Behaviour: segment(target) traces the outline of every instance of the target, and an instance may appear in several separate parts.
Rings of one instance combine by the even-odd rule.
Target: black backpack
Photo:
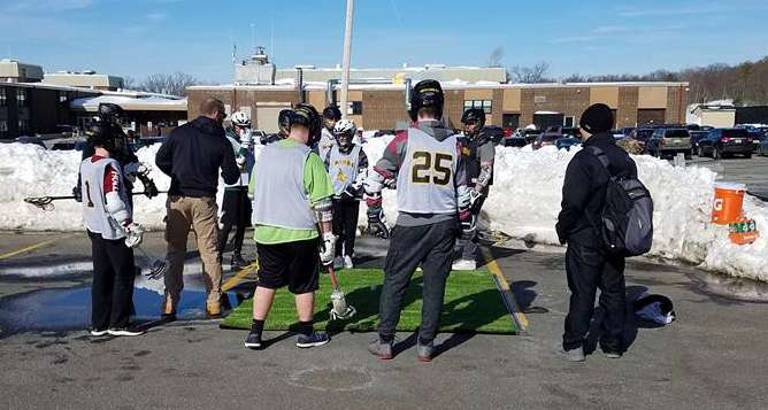
[[[604,206],[601,213],[601,224],[596,227],[600,233],[606,249],[609,253],[624,256],[638,256],[646,253],[651,249],[653,233],[653,201],[650,193],[641,181],[635,177],[612,176],[609,169],[610,162],[606,154],[599,147],[591,146],[587,147],[598,159],[609,174],[610,178],[606,188]]]

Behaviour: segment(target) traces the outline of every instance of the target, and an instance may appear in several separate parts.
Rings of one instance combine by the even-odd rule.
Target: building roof
[[[605,87],[688,87],[689,82],[612,82],[590,83],[571,83],[503,84],[488,82],[481,82],[471,83],[464,81],[455,80],[451,81],[441,81],[444,90],[489,89],[530,89],[553,88],[582,88]],[[265,91],[296,91],[295,82],[284,79],[273,85],[235,85],[231,84],[221,85],[200,85],[188,87],[187,90],[232,90],[236,88],[240,90]],[[349,90],[359,90],[363,91],[374,90],[403,90],[406,85],[388,83],[374,84],[357,84],[353,83],[349,85]],[[325,90],[328,82],[308,81],[304,83],[304,90]],[[334,88],[339,89],[340,85],[335,83]]]
[[[0,77],[6,78],[18,78],[22,81],[26,81],[30,79],[36,79],[38,80],[43,78],[43,71],[41,66],[23,63],[12,59],[0,59]]]
[[[187,99],[175,99],[156,96],[144,96],[114,95],[102,95],[94,97],[87,97],[75,99],[70,102],[70,108],[90,112],[96,112],[100,103],[112,103],[118,105],[126,111],[187,111]]]
[[[507,79],[506,70],[501,67],[480,67],[458,66],[448,66],[440,64],[429,64],[424,66],[393,68],[350,68],[350,80],[387,80],[391,81],[396,78],[404,79],[409,78],[415,81],[428,78],[444,81],[458,80],[472,82],[486,81],[496,83],[505,83]],[[276,73],[276,80],[296,78],[298,69],[301,68],[303,77],[307,81],[313,81],[326,82],[330,80],[340,80],[342,71],[342,67],[328,68],[317,68],[310,65],[305,66],[297,66],[293,68],[286,68],[278,69]]]
[[[98,74],[92,71],[78,72],[66,72],[46,73],[42,82],[50,84],[72,86],[86,88],[123,88],[123,78],[104,74]]]

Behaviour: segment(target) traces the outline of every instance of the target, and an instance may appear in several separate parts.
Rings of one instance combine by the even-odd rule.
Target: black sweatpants
[[[333,233],[338,236],[335,252],[336,256],[353,256],[356,235],[356,231],[359,213],[360,202],[356,200],[342,199],[333,199]]]
[[[403,298],[416,268],[421,264],[423,271],[422,314],[418,340],[423,344],[429,343],[435,338],[439,324],[439,318],[443,305],[445,286],[452,264],[452,255],[458,231],[457,221],[452,219],[434,224],[410,227],[397,225],[393,229],[389,248],[384,267],[385,276],[380,301],[380,322],[378,332],[382,341],[390,341],[394,338],[395,330],[400,318]]]
[[[585,338],[589,330],[594,310],[596,291],[600,288],[599,305],[604,312],[604,317],[601,325],[600,346],[604,351],[623,352],[624,347],[623,338],[626,305],[624,269],[625,265],[625,258],[605,254],[602,250],[576,243],[569,242],[566,254],[566,266],[568,285],[571,292],[569,311],[565,320],[565,331],[563,337],[563,346],[566,351],[583,346]]]
[[[234,225],[236,229],[235,233],[233,254],[237,256],[241,254],[246,227],[250,224],[251,212],[252,206],[247,194],[247,186],[240,188],[225,188],[222,205],[222,215],[221,219],[222,227],[219,231],[218,240],[218,249],[220,258],[223,254],[231,231]]]
[[[136,271],[133,250],[126,246],[123,239],[115,240],[109,240],[102,238],[100,234],[94,233],[89,231],[88,234],[92,244],[93,274],[92,293],[92,307],[91,324],[93,329],[98,330],[124,327],[128,326],[132,307],[132,300]]]

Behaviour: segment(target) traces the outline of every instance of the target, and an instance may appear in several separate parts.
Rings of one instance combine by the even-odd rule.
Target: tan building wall
[[[503,86],[491,88],[446,89],[444,113],[449,125],[459,129],[465,100],[492,100],[492,110],[487,116],[487,125],[501,125],[503,114],[519,114],[519,124],[522,128],[534,122],[534,115],[537,111],[556,112],[566,117],[572,117],[577,125],[582,113],[591,103],[604,102],[616,111],[616,128],[631,126],[650,120],[656,122],[683,123],[688,96],[685,84],[658,85],[632,84],[604,84],[592,86],[588,84],[528,86],[515,87]],[[403,89],[384,89],[379,88],[350,90],[349,101],[362,101],[362,115],[351,116],[358,126],[369,130],[395,128],[397,123],[409,122]],[[283,88],[279,90],[266,87],[193,87],[188,90],[189,100],[189,117],[194,118],[199,114],[198,107],[203,98],[210,96],[218,97],[235,110],[250,106],[252,116],[258,116],[256,108],[259,103],[280,103],[289,105],[298,103],[299,97],[296,91]],[[320,111],[327,105],[325,90],[305,90],[306,100]]]
[[[619,103],[619,87],[616,86],[612,87],[604,87],[594,87],[590,89],[590,104],[602,103],[607,105],[613,109],[618,109]]]

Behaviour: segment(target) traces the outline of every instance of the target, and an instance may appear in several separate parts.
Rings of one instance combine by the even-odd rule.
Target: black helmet
[[[320,116],[316,109],[311,104],[299,103],[291,112],[289,123],[289,128],[296,124],[306,126],[309,130],[309,138],[307,145],[311,146],[315,144],[320,140],[321,134],[321,121]]]
[[[293,110],[288,109],[284,109],[279,112],[278,117],[278,123],[279,133],[282,137],[286,137],[289,133],[290,123],[290,116]]]
[[[484,110],[481,108],[472,108],[465,110],[462,116],[461,121],[465,126],[471,123],[477,124],[476,125],[472,134],[473,135],[477,135],[480,130],[484,127],[486,118]]]
[[[410,106],[409,115],[413,122],[417,120],[419,110],[423,108],[434,108],[437,120],[442,118],[444,102],[444,96],[442,88],[439,82],[431,79],[419,81],[414,87],[410,99]]]
[[[99,123],[93,123],[86,128],[85,131],[88,143],[95,147],[97,146],[102,147],[113,153],[115,149],[115,141],[109,126],[106,126]]]
[[[336,121],[340,120],[342,118],[342,114],[340,110],[337,106],[333,105],[329,105],[323,110],[323,114],[322,115],[324,119],[328,119]]]
[[[98,107],[98,115],[102,121],[107,121],[121,117],[122,117],[123,113],[123,109],[119,105],[112,103],[100,103]]]

